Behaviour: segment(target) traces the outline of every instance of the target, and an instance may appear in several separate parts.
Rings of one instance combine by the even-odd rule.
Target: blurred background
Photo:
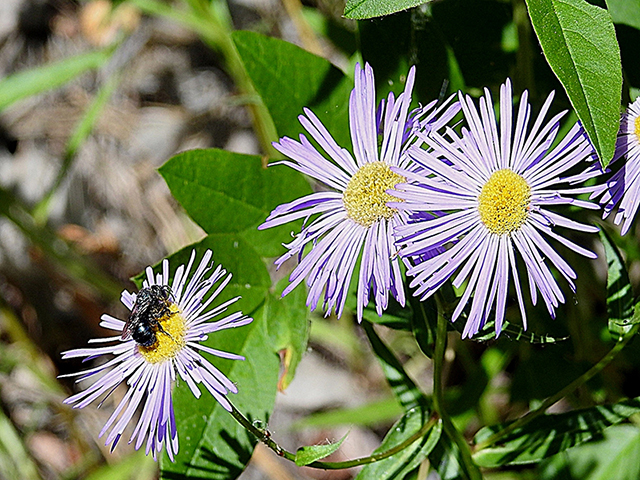
[[[205,233],[181,211],[156,169],[175,153],[188,149],[214,147],[241,153],[264,154],[245,105],[253,101],[240,91],[221,52],[211,47],[210,38],[181,21],[182,2],[37,0],[0,0],[0,402],[0,479],[156,478],[157,465],[122,442],[112,454],[96,436],[122,392],[117,392],[99,409],[70,410],[61,401],[77,389],[73,382],[56,376],[78,370],[79,364],[60,361],[60,352],[85,345],[88,339],[105,335],[97,323],[104,311],[123,318],[126,310],[119,303],[120,290],[134,288],[129,278],[168,254],[202,238]],[[418,15],[425,20],[421,35],[434,43],[413,52],[423,69],[418,96],[428,101],[441,94],[445,77],[477,96],[485,85],[494,88],[511,75],[518,92],[530,88],[533,104],[539,106],[551,89],[558,90],[557,110],[569,107],[566,97],[544,60],[521,1],[443,0],[417,13],[413,11],[359,24],[340,17],[345,4],[339,0],[236,0],[229,2],[231,28],[253,30],[284,39],[323,56],[347,72],[362,37],[374,37],[382,22],[396,22],[399,31]],[[503,339],[488,344],[451,340],[447,377],[453,414],[471,436],[480,423],[493,423],[515,416],[573,379],[608,351],[606,325],[604,299],[606,263],[568,259],[579,271],[579,288],[593,295],[579,306],[570,300],[556,322],[532,317],[533,330],[571,339],[552,349]],[[309,348],[289,389],[279,395],[268,429],[286,449],[338,439],[349,431],[349,439],[331,461],[369,455],[401,412],[361,331],[348,316],[339,321],[314,317]],[[605,375],[571,397],[572,406],[640,395],[640,356],[632,346]],[[329,472],[300,469],[286,463],[259,445],[242,479],[352,479],[356,471]],[[405,363],[405,368],[427,394],[431,391],[431,362],[420,351],[410,332],[382,328],[379,332]],[[624,101],[640,86],[640,65],[631,61],[640,49],[640,31],[617,24],[626,78]],[[633,234],[618,242],[624,246],[634,287],[640,280],[640,250]],[[544,464],[540,470],[517,469],[490,478],[556,478]],[[393,53],[393,42],[377,50],[362,51],[371,62]],[[32,86],[18,98],[16,84]],[[41,71],[34,77],[15,77],[19,73]],[[70,60],[57,69],[38,70]],[[154,4],[168,7],[153,13]],[[559,412],[569,404],[553,407]]]

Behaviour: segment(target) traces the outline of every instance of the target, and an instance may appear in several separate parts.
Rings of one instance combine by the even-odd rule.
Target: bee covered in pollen
[[[120,339],[125,340],[131,337],[139,345],[145,347],[150,347],[157,342],[157,333],[160,332],[172,338],[170,334],[163,329],[160,321],[172,315],[171,306],[173,303],[173,295],[170,287],[166,285],[151,285],[151,286],[143,288],[137,294],[133,308],[128,318]]]

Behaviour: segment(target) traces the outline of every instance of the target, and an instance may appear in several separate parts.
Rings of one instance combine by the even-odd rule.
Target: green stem
[[[130,2],[146,13],[166,17],[194,31],[211,48],[221,53],[223,57],[227,72],[232,78],[241,95],[245,98],[259,98],[245,69],[238,52],[231,38],[232,26],[228,10],[223,2],[215,2],[210,9],[198,2],[188,1],[189,11],[180,11],[156,0],[130,0]],[[247,107],[252,118],[256,134],[264,152],[272,158],[281,158],[280,154],[271,146],[271,141],[277,140],[277,133],[272,120],[265,106],[259,100],[254,102],[248,102]]]
[[[316,461],[304,466],[319,469],[332,470],[341,469],[345,469],[368,464],[385,459],[403,450],[411,445],[418,440],[425,436],[438,421],[437,416],[432,416],[428,422],[417,432],[399,444],[383,452],[376,453],[370,456],[341,462],[328,462]],[[286,459],[295,463],[296,454],[288,451],[279,446],[272,438],[267,429],[261,429],[257,427],[251,422],[239,411],[231,404],[231,414],[244,428],[250,432],[264,444],[278,455]]]
[[[465,472],[470,480],[482,480],[482,475],[477,466],[472,459],[469,445],[453,423],[444,408],[443,370],[447,340],[447,333],[448,321],[444,314],[444,309],[443,302],[439,294],[436,294],[436,300],[438,308],[435,351],[433,356],[434,368],[433,406],[435,411],[442,420],[444,432],[449,438],[458,448]]]
[[[545,412],[550,407],[570,393],[588,381],[605,368],[619,353],[635,335],[640,327],[640,324],[635,324],[625,337],[618,341],[615,345],[599,362],[586,372],[552,396],[543,401],[539,407],[513,422],[503,429],[492,435],[484,441],[476,445],[474,450],[478,451],[492,445],[502,438],[527,424]]]

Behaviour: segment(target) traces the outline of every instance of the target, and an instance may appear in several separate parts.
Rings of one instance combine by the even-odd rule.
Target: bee
[[[173,296],[170,287],[165,285],[151,285],[153,286],[143,288],[138,292],[135,302],[126,323],[122,333],[121,340],[125,340],[131,337],[139,345],[145,347],[151,347],[157,340],[157,332],[160,332],[172,338],[170,334],[163,329],[159,321],[162,318],[171,314],[170,305],[171,307]]]

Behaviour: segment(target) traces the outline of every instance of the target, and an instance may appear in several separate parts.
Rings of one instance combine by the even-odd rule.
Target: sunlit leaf
[[[300,448],[296,451],[295,460],[296,465],[300,466],[304,466],[327,457],[339,449],[342,444],[349,434],[345,434],[338,442],[321,445],[305,446]]]
[[[208,233],[236,233],[247,241],[264,257],[273,257],[283,253],[282,243],[290,238],[290,232],[296,229],[295,224],[289,224],[259,232],[256,227],[264,221],[274,207],[312,192],[309,185],[301,174],[285,166],[264,167],[260,156],[244,155],[216,149],[186,151],[173,157],[159,169],[174,196],[192,218]]]
[[[625,336],[640,319],[634,316],[634,310],[633,293],[624,262],[615,244],[603,228],[599,233],[604,247],[607,260],[608,269],[607,282],[607,306],[609,321],[609,331],[613,339],[617,340]]]
[[[534,463],[563,451],[588,440],[599,434],[609,426],[622,422],[631,416],[640,412],[640,399],[637,398],[610,405],[599,406],[573,411],[567,413],[542,415],[500,440],[498,444],[481,450],[474,454],[474,459],[478,465],[486,467],[496,467],[504,465],[517,465]],[[477,445],[505,427],[505,424],[482,428],[474,439]]]
[[[85,477],[85,480],[112,480],[116,478],[121,479],[149,479],[157,477],[157,465],[153,458],[144,455],[144,451],[140,451],[123,458],[115,462],[107,463],[97,468]],[[20,479],[28,477],[21,476]]]
[[[619,122],[622,81],[620,53],[612,20],[608,12],[583,0],[527,0],[527,5],[534,29],[538,37],[547,61],[567,92],[568,96],[593,144],[602,164],[606,166],[613,157]]]
[[[280,137],[285,136],[296,139],[303,130],[297,118],[302,113],[304,107],[310,108],[322,121],[339,145],[348,149],[351,145],[347,117],[349,92],[353,87],[353,82],[327,60],[312,54],[288,42],[247,31],[235,31],[232,37],[251,80],[272,118]]]
[[[345,18],[358,19],[366,19],[388,15],[408,9],[428,2],[433,0],[390,0],[386,1],[374,0],[347,0],[345,7],[344,14]]]
[[[404,410],[407,411],[416,407],[429,405],[429,401],[406,373],[401,363],[383,342],[376,333],[371,324],[363,322],[362,326],[366,333],[374,352],[378,359],[382,367],[383,372],[394,394],[398,399]]]
[[[569,480],[637,480],[640,476],[640,431],[636,425],[618,425],[605,430],[600,438],[582,444],[550,459],[540,466],[539,480],[554,480],[558,479]]]

